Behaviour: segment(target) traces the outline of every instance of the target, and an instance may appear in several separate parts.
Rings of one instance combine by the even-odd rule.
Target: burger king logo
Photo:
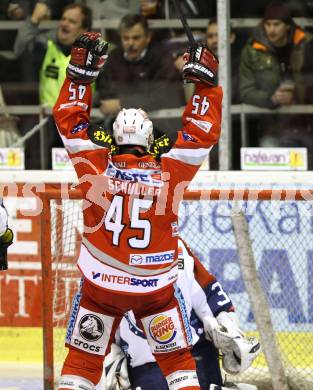
[[[174,323],[171,317],[163,314],[162,315],[158,315],[153,318],[150,322],[149,327],[149,331],[152,338],[152,339],[161,344],[166,344],[172,341],[175,337],[177,332],[176,332]]]

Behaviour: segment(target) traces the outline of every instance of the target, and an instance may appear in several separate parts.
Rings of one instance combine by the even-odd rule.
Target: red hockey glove
[[[211,87],[217,86],[218,59],[210,49],[206,45],[202,44],[198,44],[195,48],[189,48],[186,56],[187,58],[187,62],[183,68],[182,75],[185,82],[202,82],[206,84]]]
[[[100,33],[86,32],[79,37],[74,43],[71,50],[71,57],[70,62],[67,68],[67,75],[73,82],[84,84],[88,84],[96,79],[104,64],[107,58],[108,43],[103,40]]]

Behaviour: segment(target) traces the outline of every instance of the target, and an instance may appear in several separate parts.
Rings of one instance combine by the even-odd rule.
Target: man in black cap
[[[241,102],[261,107],[274,109],[279,107],[305,103],[304,54],[306,46],[312,41],[312,36],[295,24],[288,9],[281,1],[273,1],[266,7],[262,22],[258,25],[241,53],[239,89]],[[249,116],[248,128],[254,129],[250,132],[251,146],[255,144],[264,147],[306,147],[313,150],[312,137],[312,127],[304,115],[285,115],[277,115]],[[309,161],[309,168],[313,163],[313,159]]]
[[[260,107],[275,108],[280,106],[284,106],[296,103],[302,104],[304,101],[303,62],[303,54],[305,45],[312,39],[311,35],[306,32],[296,25],[292,19],[289,11],[283,3],[279,1],[274,1],[269,3],[265,10],[263,20],[259,26],[254,30],[252,36],[242,51],[240,65],[240,93],[242,102],[255,105]]]

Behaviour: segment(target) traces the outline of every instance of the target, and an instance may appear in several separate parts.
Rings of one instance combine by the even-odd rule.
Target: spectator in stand
[[[305,45],[312,39],[311,35],[303,30],[295,24],[291,17],[289,10],[279,1],[274,1],[266,7],[263,20],[253,33],[247,44],[242,51],[240,67],[240,93],[242,102],[255,105],[261,107],[274,108],[289,105],[293,103],[304,103],[303,55]]]
[[[49,9],[47,13],[47,17],[54,20],[61,18],[63,8],[69,4],[73,3],[75,0],[5,0],[4,5],[5,12],[9,20],[23,20],[31,16],[33,10],[38,2],[46,4]]]
[[[74,2],[86,5],[91,8],[96,19],[117,19],[119,20],[127,14],[140,14],[148,19],[153,18],[163,18],[162,7],[163,0],[157,0],[153,1],[149,0],[77,0]],[[110,43],[110,50],[112,50],[113,45],[118,45],[120,39],[117,29],[108,29],[106,32],[106,38]],[[153,32],[153,38],[158,39],[163,37],[159,35],[159,30]]]
[[[28,0],[8,0],[6,6],[6,12],[8,19],[13,20],[21,20],[25,19],[30,12],[30,9],[32,5],[32,2]]]
[[[30,19],[21,27],[14,45],[14,51],[17,58],[27,51],[32,54],[30,58],[34,59],[34,68],[35,76],[39,77],[39,91],[40,103],[52,107],[55,103],[64,80],[66,68],[69,62],[71,46],[74,42],[82,33],[91,29],[92,17],[91,11],[88,7],[77,4],[71,4],[65,7],[57,29],[46,32],[39,32],[39,23],[50,16],[50,10],[46,3],[42,2],[37,2]]]
[[[238,93],[238,88],[239,78],[238,78],[240,59],[240,48],[238,47],[236,34],[231,30],[229,40],[231,47],[231,70],[232,92],[232,103],[235,104],[239,102]],[[218,57],[218,28],[217,19],[218,18],[214,17],[209,20],[206,31],[203,41],[214,54]],[[176,60],[176,65],[178,69],[181,69],[185,63],[183,56],[179,56]],[[193,92],[194,86],[193,84],[187,84],[188,90],[187,94],[187,99],[189,99]]]
[[[231,16],[234,18],[262,18],[264,13],[264,8],[268,2],[268,0],[252,0],[254,1],[231,0],[230,4],[231,10]],[[286,5],[291,12],[294,17],[308,17],[312,16],[313,12],[313,0],[283,0],[284,5]]]
[[[289,106],[293,104],[305,104],[304,54],[307,46],[312,40],[312,36],[294,23],[288,8],[281,1],[272,1],[265,9],[263,20],[259,26],[255,29],[252,36],[242,51],[240,66],[240,93],[242,102],[260,107],[272,109]],[[285,116],[267,115],[253,124],[254,128],[259,131],[257,143],[261,146],[265,147],[286,146],[291,147],[302,146],[312,148],[312,141],[307,142],[307,138],[312,139],[312,127],[305,116],[283,115]]]
[[[128,14],[121,19],[119,30],[121,45],[111,52],[103,71],[100,76],[98,87],[100,99],[100,109],[107,116],[113,116],[117,114],[122,107],[140,107],[147,111],[165,108],[181,107],[184,103],[184,98],[183,89],[180,82],[181,78],[180,71],[175,68],[173,57],[162,45],[151,41],[151,32],[148,26],[147,20],[141,15],[133,14]],[[132,90],[131,95],[128,90]]]
[[[17,33],[17,30],[7,29],[1,29],[0,48],[1,53],[0,56],[0,82],[2,85],[4,91],[5,98],[7,98],[7,89],[9,89],[8,84],[21,81],[20,63],[18,59],[13,58],[11,54],[9,54],[12,50]],[[28,0],[13,1],[9,0],[0,1],[0,21],[7,20],[17,21],[25,18],[29,7]],[[3,83],[7,84],[3,87]]]
[[[313,104],[313,40],[308,43],[308,44],[305,49],[304,56],[304,65],[305,81],[306,89],[305,98],[305,102],[308,104]]]
[[[90,7],[98,19],[107,18],[121,18],[127,14],[140,14],[146,18],[179,18],[175,7],[170,0],[168,3],[163,0],[76,0],[76,3],[81,3]],[[188,18],[201,18],[209,16],[209,11],[212,10],[212,4],[208,5],[207,0],[180,0],[183,12]]]
[[[162,1],[158,0],[154,1],[144,0],[76,0],[76,3],[80,3],[86,5],[91,8],[93,12],[97,19],[119,19],[126,15],[130,13],[135,14],[141,14],[147,18],[159,16],[160,9]]]

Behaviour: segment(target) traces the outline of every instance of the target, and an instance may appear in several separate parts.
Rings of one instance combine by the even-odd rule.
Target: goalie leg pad
[[[214,385],[216,384],[211,384],[209,390],[257,390],[257,387],[254,385],[247,384],[243,383],[239,383],[233,384],[234,383],[228,384],[224,383],[226,384],[224,386]]]
[[[58,390],[95,390],[95,387],[93,383],[86,379],[82,377],[74,375],[62,375],[59,381]]]
[[[131,388],[128,376],[127,359],[125,355],[117,344],[112,343],[111,352],[106,356],[104,364],[105,364],[105,387],[102,387],[108,390],[129,389]],[[99,389],[103,389],[100,386]]]
[[[169,390],[178,390],[183,389],[187,390],[200,389],[200,387],[197,376],[196,371],[190,370],[180,370],[182,371],[177,371],[167,376],[166,379],[168,383]]]

